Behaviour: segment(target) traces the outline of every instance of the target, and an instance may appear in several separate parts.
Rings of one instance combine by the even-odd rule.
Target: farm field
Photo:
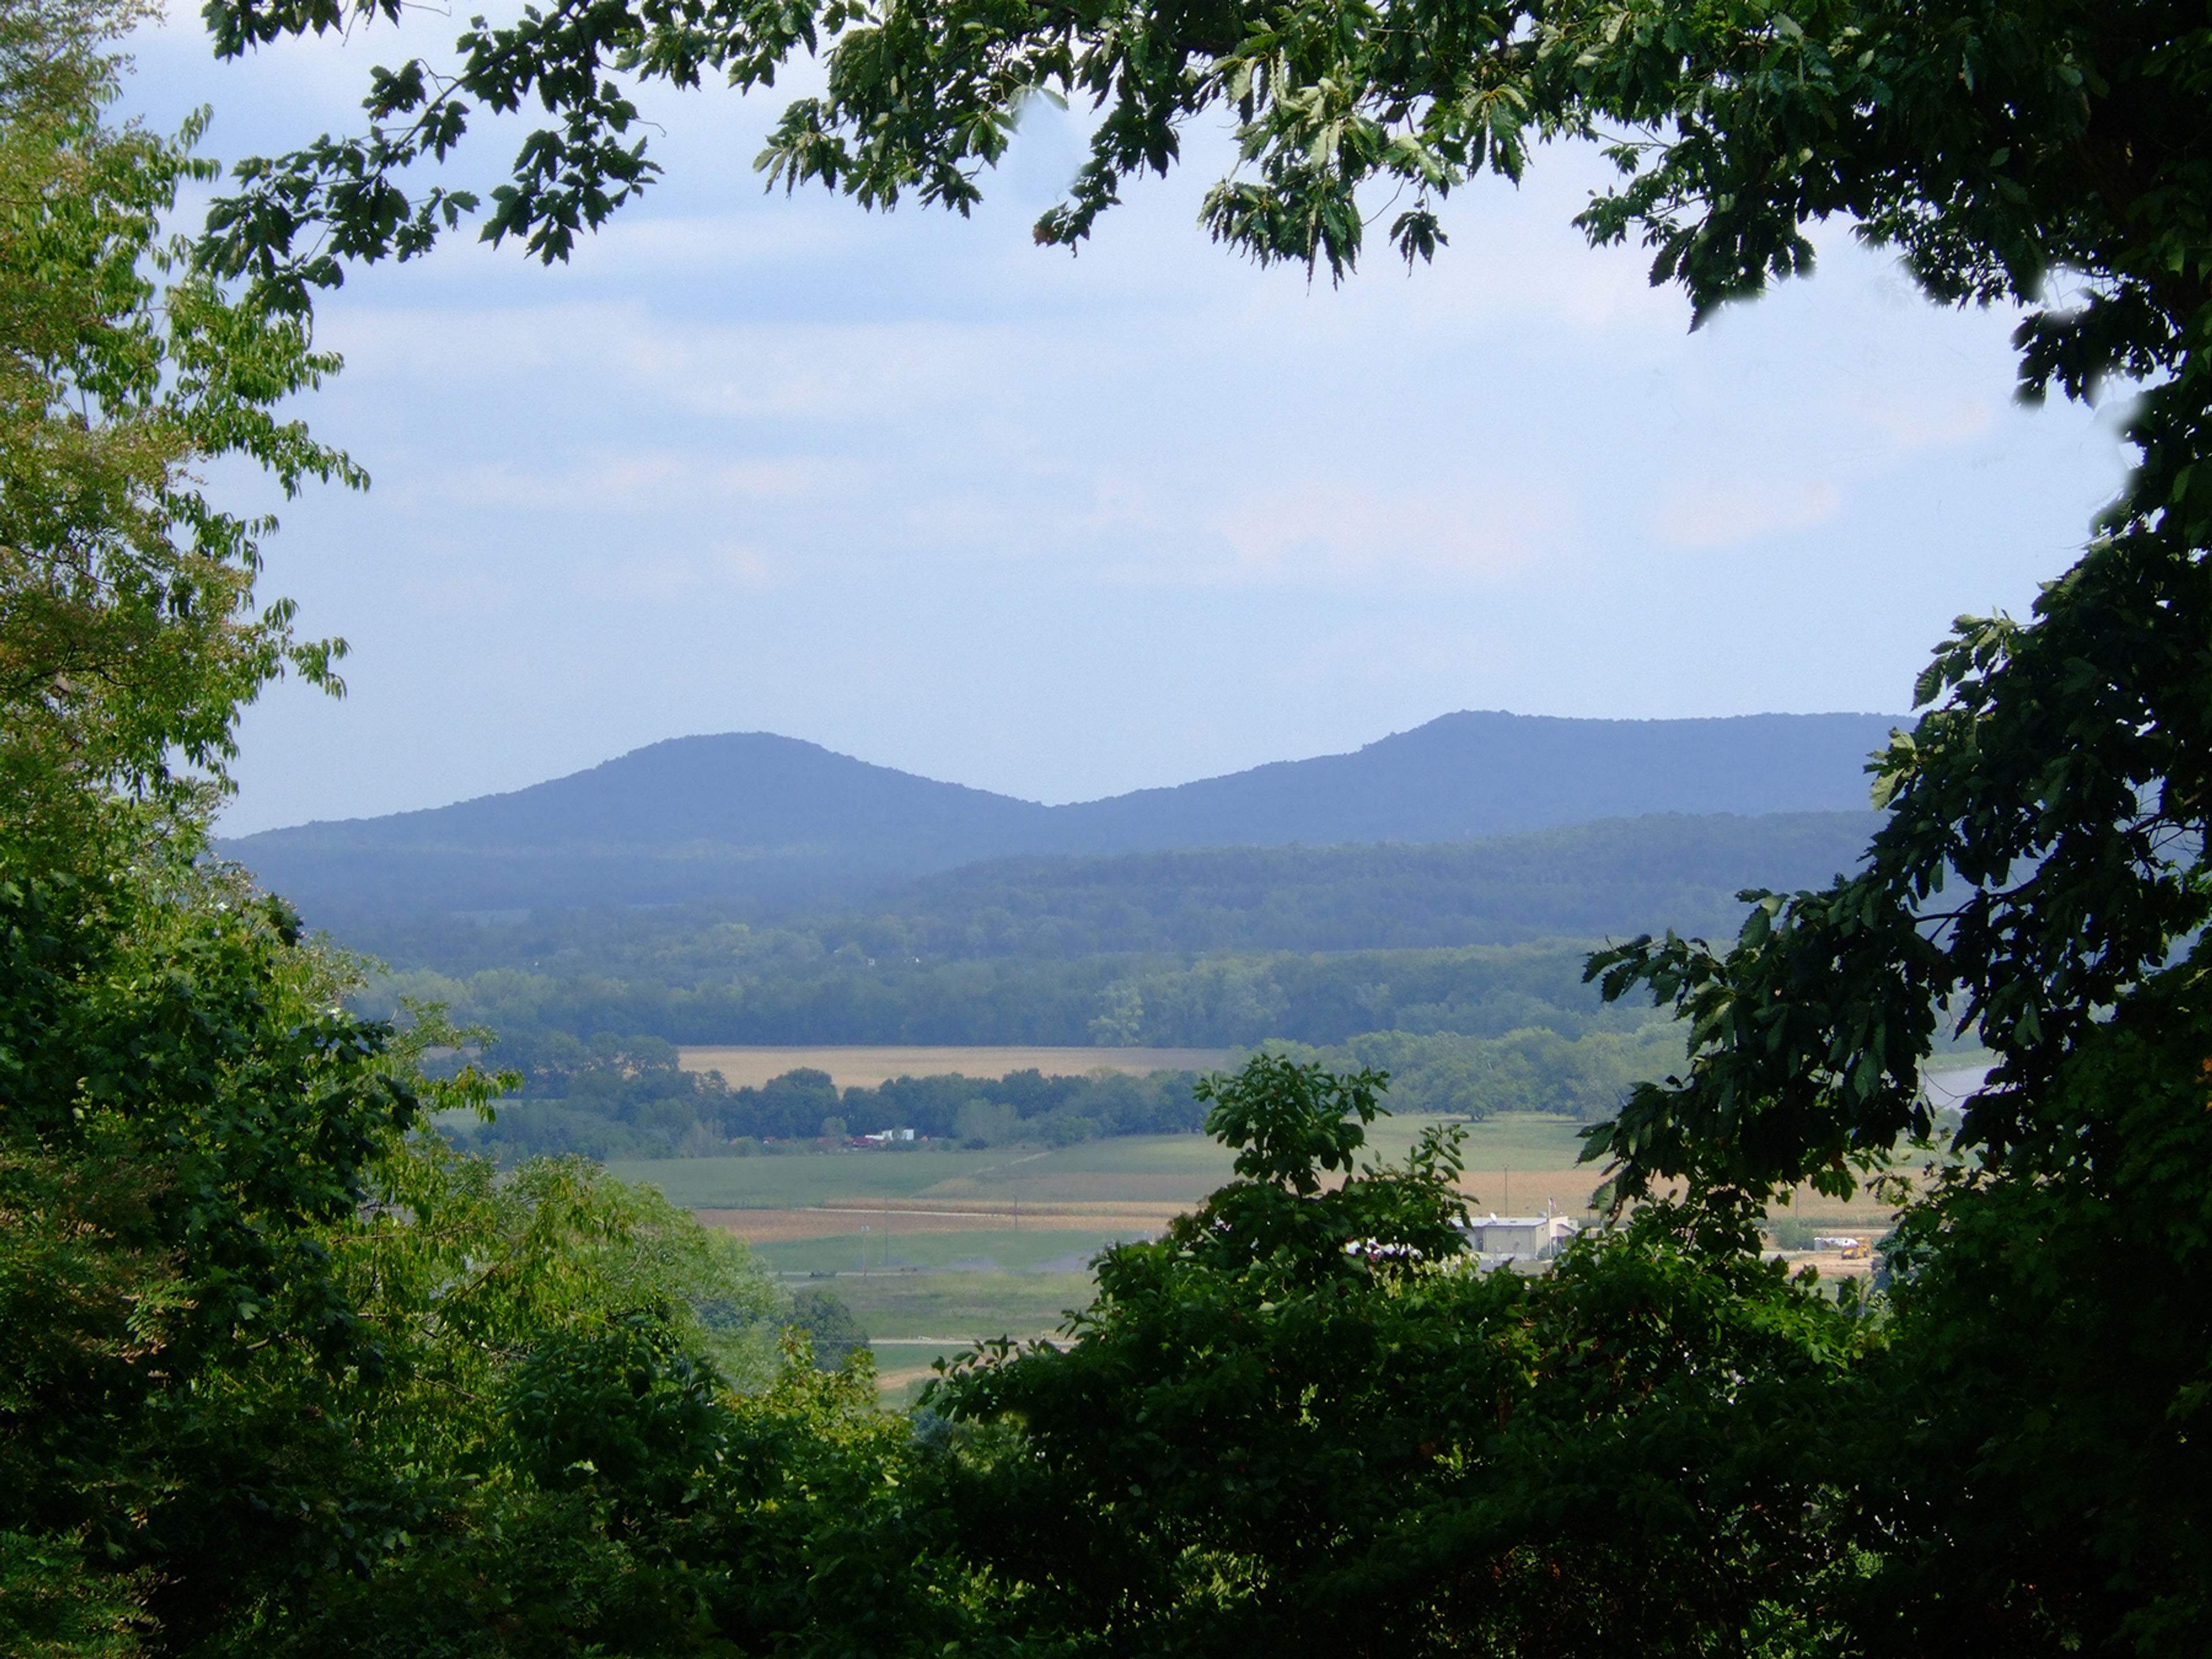
[[[1092,1279],[1087,1269],[1075,1272],[1029,1273],[958,1271],[838,1277],[833,1287],[870,1335],[879,1389],[887,1404],[910,1405],[933,1376],[934,1360],[951,1360],[979,1342],[1002,1336],[1026,1340],[1054,1334],[1068,1310],[1082,1308],[1092,1299]]]
[[[1170,1213],[1189,1206],[1229,1178],[1233,1154],[1204,1136],[1190,1135],[1109,1137],[1052,1151],[1018,1146],[978,1152],[896,1151],[623,1162],[609,1166],[621,1178],[656,1185],[678,1204],[695,1210],[784,1209],[821,1206],[862,1209],[904,1200],[919,1210],[973,1210],[1000,1217],[1042,1204],[1075,1209],[1133,1205]]]
[[[899,1248],[936,1252],[920,1236],[1018,1232],[1046,1226],[1115,1235],[1132,1226],[1149,1234],[1230,1178],[1233,1153],[1203,1136],[1172,1135],[1101,1139],[1054,1150],[1008,1147],[977,1152],[861,1152],[624,1162],[610,1166],[618,1176],[657,1186],[673,1201],[766,1249],[889,1232],[907,1241]],[[1577,1166],[1581,1124],[1568,1118],[1516,1113],[1473,1125],[1468,1139],[1462,1188],[1479,1212],[1540,1212],[1548,1200],[1561,1213],[1584,1215],[1599,1174],[1594,1166]],[[1811,1224],[1872,1225],[1887,1216],[1884,1207],[1865,1197],[1844,1204],[1806,1192],[1778,1216]],[[1422,1125],[1419,1120],[1384,1118],[1373,1127],[1370,1144],[1377,1158],[1399,1158]]]
[[[674,1203],[690,1209],[781,1209],[816,1206],[832,1201],[865,1206],[889,1199],[911,1199],[946,1183],[1008,1162],[1008,1152],[924,1150],[614,1162],[608,1168],[622,1179],[657,1186]]]
[[[973,1272],[1088,1273],[1090,1259],[1111,1243],[1152,1237],[1158,1229],[1145,1224],[1066,1226],[1057,1218],[1028,1230],[902,1231],[895,1225],[907,1218],[883,1212],[868,1232],[766,1243],[751,1240],[755,1259],[773,1271],[788,1276],[835,1275],[841,1279],[919,1273]],[[841,1282],[837,1294],[850,1304],[847,1285]]]
[[[745,1238],[763,1264],[789,1285],[817,1284],[845,1302],[874,1343],[878,1377],[887,1401],[908,1401],[931,1375],[930,1363],[987,1337],[1034,1338],[1054,1331],[1066,1310],[1091,1299],[1091,1258],[1115,1241],[1152,1237],[1231,1176],[1232,1152],[1201,1135],[1096,1139],[1057,1150],[1014,1146],[977,1152],[848,1152],[620,1163],[610,1167],[621,1178],[654,1184],[704,1222]],[[1476,1213],[1540,1213],[1547,1204],[1585,1219],[1597,1170],[1577,1165],[1582,1124],[1566,1117],[1513,1113],[1469,1126],[1462,1188]],[[1863,1197],[1847,1205],[1806,1193],[1777,1215],[1788,1244],[1809,1244],[1814,1231],[1877,1237],[1887,1228],[1889,1209]],[[1382,1118],[1370,1131],[1373,1157],[1399,1158],[1426,1120]],[[1820,1267],[1824,1278],[1865,1271],[1867,1264],[1793,1249],[1788,1260]]]
[[[975,1340],[1006,1336],[1029,1338],[1049,1334],[1060,1324],[1066,1310],[1081,1308],[1091,1301],[1092,1282],[1088,1270],[1067,1273],[1016,1273],[965,1271],[941,1273],[839,1277],[833,1287],[874,1340],[901,1347],[940,1346],[951,1352]]]
[[[796,1068],[814,1068],[828,1073],[838,1087],[872,1087],[897,1076],[961,1075],[996,1079],[1032,1067],[1048,1075],[1082,1076],[1102,1067],[1139,1075],[1154,1071],[1207,1071],[1231,1068],[1243,1058],[1241,1051],[1226,1048],[1162,1048],[1015,1046],[943,1047],[923,1046],[688,1046],[678,1049],[680,1065],[692,1072],[718,1071],[732,1087],[757,1086]]]

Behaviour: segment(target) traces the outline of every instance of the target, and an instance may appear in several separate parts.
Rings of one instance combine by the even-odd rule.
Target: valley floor
[[[745,1238],[763,1264],[793,1285],[814,1283],[835,1291],[869,1334],[886,1399],[908,1401],[933,1374],[932,1361],[951,1358],[980,1340],[1048,1336],[1093,1294],[1090,1261],[1111,1243],[1152,1237],[1231,1177],[1233,1153],[1200,1135],[1115,1137],[1053,1150],[1017,1146],[976,1152],[927,1150],[636,1162],[612,1165],[617,1176],[656,1185],[706,1223]],[[1512,1113],[1470,1126],[1463,1188],[1476,1214],[1556,1212],[1594,1223],[1589,1203],[1598,1174],[1577,1164],[1581,1122],[1566,1117]],[[1786,1244],[1809,1244],[1814,1230],[1878,1238],[1892,1212],[1868,1198],[1844,1204],[1807,1193],[1780,1215]],[[1385,1117],[1370,1141],[1378,1158],[1400,1157],[1425,1121]],[[1871,1264],[1801,1249],[1783,1252],[1790,1262],[1817,1267],[1824,1278],[1863,1274]]]

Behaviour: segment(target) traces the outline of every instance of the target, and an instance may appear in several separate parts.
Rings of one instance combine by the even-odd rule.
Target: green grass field
[[[1495,1169],[1502,1166],[1538,1170],[1571,1169],[1583,1149],[1579,1133],[1585,1125],[1577,1119],[1536,1113],[1503,1114],[1471,1126],[1465,1152],[1469,1169]],[[1385,1119],[1376,1125],[1370,1139],[1378,1149],[1397,1155],[1426,1121]]]
[[[948,1179],[928,1195],[945,1199],[968,1197],[994,1205],[1018,1203],[1067,1206],[1117,1203],[1191,1206],[1231,1178],[1234,1154],[1206,1137],[1196,1135],[1115,1137],[1084,1142],[1056,1151],[1028,1150],[975,1171]]]
[[[867,1234],[854,1232],[822,1238],[755,1244],[754,1258],[774,1272],[786,1275],[833,1273],[839,1277],[837,1293],[849,1302],[845,1280],[901,1270],[925,1272],[1087,1273],[1087,1261],[1117,1239],[1147,1236],[1152,1230],[1138,1226],[1115,1231],[1042,1228],[899,1235],[895,1215],[887,1232],[880,1217]]]
[[[796,1237],[787,1222],[761,1213],[755,1258],[789,1285],[815,1284],[843,1299],[879,1347],[875,1355],[888,1400],[909,1401],[927,1380],[928,1362],[987,1336],[1036,1337],[1057,1328],[1065,1310],[1088,1305],[1093,1291],[1088,1261],[1115,1240],[1155,1236],[1172,1212],[1194,1207],[1232,1176],[1233,1152],[1203,1136],[1105,1138],[1057,1150],[1018,1146],[975,1152],[840,1153],[625,1163],[613,1167],[623,1178],[653,1183],[686,1208],[736,1212],[720,1219],[742,1233],[744,1212],[852,1207],[849,1218],[807,1216],[800,1232],[825,1224],[831,1231]],[[1537,1187],[1557,1188],[1564,1207],[1577,1208],[1595,1179],[1570,1172],[1580,1145],[1571,1120],[1517,1115],[1471,1126],[1467,1156],[1474,1195],[1481,1207],[1503,1207],[1504,1189],[1540,1206]],[[1400,1158],[1422,1124],[1384,1118],[1370,1132],[1373,1157]],[[939,1212],[931,1221],[902,1219],[899,1205]],[[1533,1184],[1527,1194],[1498,1178],[1509,1168]]]
[[[609,1166],[621,1178],[657,1186],[674,1202],[691,1209],[791,1208],[884,1199],[926,1200],[940,1205],[969,1199],[1000,1207],[1019,1203],[1085,1204],[1105,1202],[1190,1205],[1230,1178],[1232,1154],[1209,1139],[1195,1135],[1114,1137],[1054,1151],[1017,1146],[985,1152],[861,1152],[623,1162]]]
[[[921,1151],[908,1152],[875,1152],[618,1162],[608,1166],[619,1178],[658,1187],[674,1202],[686,1208],[808,1208],[834,1200],[916,1198],[948,1180],[968,1178],[1020,1155],[1019,1152],[975,1152]]]
[[[950,1362],[981,1342],[1002,1336],[1024,1341],[1054,1334],[1069,1309],[1080,1309],[1091,1302],[1094,1290],[1088,1273],[983,1273],[951,1271],[872,1275],[864,1279],[850,1273],[829,1281],[806,1281],[831,1290],[848,1304],[870,1340],[885,1404],[911,1407],[933,1375],[933,1361]]]
[[[1086,1306],[1093,1297],[1089,1273],[1027,1273],[997,1272],[945,1272],[885,1274],[804,1281],[830,1290],[846,1303],[871,1338],[931,1337],[957,1344],[1001,1335],[1027,1338],[1049,1332],[1060,1325],[1065,1310]]]
[[[755,1257],[788,1285],[815,1284],[843,1299],[872,1339],[886,1401],[909,1404],[929,1378],[928,1364],[988,1336],[1030,1339],[1054,1331],[1066,1310],[1088,1305],[1094,1291],[1087,1261],[1115,1240],[1155,1236],[1173,1212],[1194,1207],[1231,1176],[1232,1152],[1200,1135],[1108,1138],[1055,1150],[1017,1146],[983,1152],[859,1152],[626,1163],[611,1167],[622,1178],[653,1183],[688,1209],[736,1212],[717,1219],[743,1234],[744,1212],[757,1212]],[[1577,1164],[1582,1123],[1568,1118],[1513,1113],[1469,1127],[1464,1187],[1476,1212],[1540,1212],[1547,1198],[1569,1214],[1583,1212],[1599,1172]],[[1804,1225],[1877,1227],[1875,1206],[1809,1200],[1778,1214]],[[1370,1129],[1369,1157],[1400,1158],[1425,1121],[1384,1117]],[[932,1213],[902,1220],[899,1206]]]
[[[1016,1146],[982,1152],[859,1152],[624,1162],[610,1166],[621,1178],[654,1185],[684,1207],[699,1209],[790,1208],[879,1200],[921,1200],[944,1205],[968,1198],[992,1208],[1023,1204],[1073,1206],[1125,1204],[1193,1206],[1231,1177],[1233,1153],[1202,1135],[1118,1137],[1083,1142],[1059,1150]],[[1579,1122],[1565,1118],[1516,1113],[1472,1126],[1465,1155],[1469,1170],[1571,1171],[1580,1150]],[[1386,1159],[1401,1156],[1425,1120],[1384,1118],[1370,1131],[1372,1154]],[[1562,1208],[1579,1209],[1596,1178],[1593,1170],[1573,1193],[1556,1193]],[[1503,1195],[1478,1190],[1483,1205],[1503,1206]]]

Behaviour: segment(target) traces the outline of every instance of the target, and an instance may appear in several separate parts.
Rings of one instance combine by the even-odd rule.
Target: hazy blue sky
[[[1454,201],[1449,251],[1412,276],[1381,258],[1340,291],[1228,258],[1194,228],[1195,204],[1226,147],[1201,133],[1184,173],[1141,189],[1079,258],[1034,247],[1027,227],[1075,166],[1079,126],[1049,110],[1032,122],[972,222],[908,207],[882,217],[823,194],[764,197],[750,162],[780,100],[709,93],[653,100],[667,179],[562,269],[461,241],[424,264],[360,272],[320,307],[319,329],[349,367],[302,411],[375,476],[368,496],[327,491],[284,507],[266,585],[354,646],[343,704],[283,688],[249,715],[231,830],[417,807],[527,783],[680,733],[768,729],[933,776],[1058,802],[1342,749],[1464,707],[1616,717],[1903,708],[1927,648],[1960,611],[2024,607],[2069,560],[2123,465],[2108,414],[2012,407],[2008,315],[1936,311],[1838,229],[1821,235],[1822,272],[1690,335],[1679,295],[1648,288],[1638,251],[1590,252],[1567,223],[1601,173],[1587,153],[1547,153],[1522,191],[1486,186]],[[388,31],[217,67],[184,19],[143,40],[131,103],[161,125],[211,101],[210,152],[228,160],[352,126],[368,64],[403,55]],[[467,170],[489,184],[513,148],[507,137],[474,149]],[[455,26],[428,15],[410,33],[434,47]]]

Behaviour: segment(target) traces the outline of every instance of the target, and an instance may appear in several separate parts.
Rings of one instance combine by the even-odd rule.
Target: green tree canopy
[[[483,228],[555,258],[652,177],[625,81],[764,87],[799,53],[827,56],[827,92],[791,104],[760,162],[775,180],[822,182],[877,206],[911,195],[964,210],[1033,96],[1087,100],[1098,109],[1089,160],[1068,199],[1037,223],[1040,241],[1083,239],[1130,173],[1170,167],[1191,121],[1222,111],[1237,122],[1240,165],[1209,194],[1204,215],[1216,236],[1261,258],[1322,264],[1340,276],[1362,252],[1371,184],[1411,187],[1390,236],[1408,257],[1429,257],[1443,244],[1435,204],[1483,169],[1517,179],[1546,139],[1613,135],[1624,182],[1583,216],[1594,237],[1644,236],[1656,249],[1655,280],[1680,282],[1699,311],[1810,267],[1806,223],[1840,215],[1901,253],[1937,298],[2017,301],[2037,308],[2022,337],[2030,381],[2078,388],[2113,370],[2142,377],[2173,361],[2203,301],[2198,128],[2207,46],[2184,13],[2154,6],[1811,3],[1795,7],[1645,0],[1172,4],[676,3],[534,7],[512,25],[472,21],[450,68],[418,58],[371,76],[371,131],[242,168],[246,191],[216,215],[217,246],[234,264],[288,284],[336,281],[342,258],[417,253],[475,203],[436,187],[412,198],[399,182],[409,166],[454,150],[476,110],[515,110],[533,98],[556,119],[528,137]],[[398,13],[397,0],[210,0],[204,10],[220,53]],[[2080,306],[2051,305],[2048,281],[2063,271],[2086,284]]]
[[[276,408],[338,367],[336,356],[314,349],[307,322],[230,296],[161,227],[185,184],[211,182],[220,171],[192,153],[198,119],[174,140],[102,119],[118,87],[111,41],[142,15],[131,0],[33,0],[0,11],[0,811],[16,833],[85,845],[90,806],[117,791],[177,813],[220,787],[240,706],[288,668],[334,690],[342,642],[295,640],[289,603],[257,606],[252,585],[271,520],[236,515],[208,499],[191,469],[222,456],[243,457],[267,469],[289,495],[310,478],[365,484],[364,474]]]
[[[1099,1261],[1097,1299],[1052,1342],[987,1348],[951,1368],[928,1403],[980,1434],[951,1487],[964,1550],[994,1574],[1044,1592],[1018,1602],[1038,1648],[1082,1654],[1415,1655],[1818,1653],[1860,1571],[1839,1519],[1845,1405],[1856,1370],[1881,1346],[1880,1328],[1770,1262],[1691,1249],[1674,1207],[1656,1205],[1539,1278],[1472,1270],[1463,1254],[1455,1136],[1431,1132],[1397,1168],[1358,1160],[1382,1079],[1262,1057],[1214,1086],[1210,1130],[1239,1150],[1237,1179],[1154,1243],[1117,1245]]]
[[[105,123],[131,7],[35,0],[0,6],[0,1650],[14,1659],[127,1659],[141,1655],[691,1653],[717,1625],[747,1648],[939,1651],[959,1626],[925,1534],[901,1509],[902,1431],[876,1413],[866,1361],[828,1376],[778,1357],[786,1301],[734,1242],[586,1164],[540,1160],[507,1177],[451,1150],[429,1126],[441,1113],[484,1108],[505,1082],[470,1068],[435,1083],[417,1065],[425,1050],[483,1042],[420,1009],[406,1030],[347,1010],[362,965],[303,937],[291,908],[201,856],[240,706],[288,666],[327,683],[335,647],[295,641],[289,606],[255,603],[256,540],[270,527],[208,500],[188,469],[222,455],[259,460],[285,485],[359,473],[276,410],[334,367],[299,314],[275,314],[189,266],[158,231],[184,180],[210,177],[189,145]],[[815,1573],[881,1587],[832,1599],[808,1588]]]

